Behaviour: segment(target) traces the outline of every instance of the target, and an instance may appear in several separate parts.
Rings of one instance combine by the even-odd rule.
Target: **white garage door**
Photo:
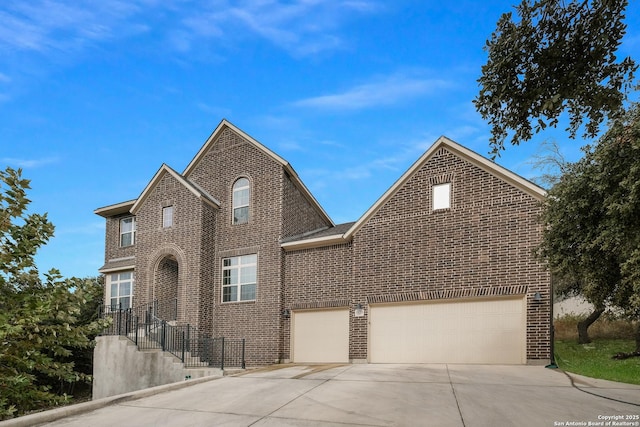
[[[292,338],[293,361],[297,363],[348,363],[349,337],[349,309],[330,309],[328,310],[306,311],[293,311],[292,322],[293,333]]]
[[[462,363],[495,364],[526,364],[526,314],[524,297],[483,300],[456,301],[370,306],[370,363]]]

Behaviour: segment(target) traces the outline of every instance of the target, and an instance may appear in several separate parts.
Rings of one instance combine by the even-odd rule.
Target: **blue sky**
[[[289,161],[335,223],[357,220],[440,135],[445,135],[485,156],[488,152],[489,129],[471,104],[478,91],[477,80],[486,57],[483,47],[501,13],[511,10],[515,1],[384,1],[248,0],[244,1],[136,0],[6,0],[0,3],[0,168],[19,167],[31,182],[31,212],[46,213],[57,228],[55,236],[36,258],[41,272],[58,267],[64,276],[94,276],[104,260],[104,220],[93,213],[96,208],[136,198],[163,162],[182,172],[223,117]],[[550,131],[519,147],[509,147],[497,162],[530,179],[540,174],[529,164],[544,139],[556,139],[568,160],[577,160],[582,142],[567,140],[563,133]],[[640,4],[632,1],[627,14],[628,31],[619,56],[633,55],[640,49]]]

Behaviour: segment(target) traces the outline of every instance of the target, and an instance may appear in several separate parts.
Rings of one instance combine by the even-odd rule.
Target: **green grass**
[[[623,360],[612,359],[613,355],[622,352],[628,353],[635,350],[635,341],[626,339],[600,339],[588,344],[578,344],[576,340],[555,340],[555,350],[556,362],[560,368],[566,371],[589,377],[634,384],[640,384],[640,357],[634,357]]]

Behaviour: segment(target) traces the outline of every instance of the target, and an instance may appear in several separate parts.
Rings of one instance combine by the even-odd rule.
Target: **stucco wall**
[[[124,337],[116,336],[102,336],[97,338],[97,344],[94,350],[93,378],[93,400],[97,399],[166,384],[182,381],[188,376],[195,378],[207,376],[221,376],[223,372],[219,369],[208,368],[204,369],[185,369],[182,363],[172,355],[158,350],[148,351],[139,351],[133,342]]]

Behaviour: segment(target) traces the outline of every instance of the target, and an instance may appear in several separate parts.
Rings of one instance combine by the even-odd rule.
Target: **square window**
[[[432,193],[433,206],[433,210],[450,209],[451,193],[451,183],[443,183],[445,184],[434,185]]]
[[[109,298],[112,309],[128,309],[132,308],[132,302],[134,282],[133,272],[129,271],[130,272],[124,272],[112,274],[108,277],[109,281],[109,287],[110,291]]]
[[[249,255],[227,258],[223,259],[222,284],[222,302],[254,301],[256,297],[257,279],[257,255]]]

